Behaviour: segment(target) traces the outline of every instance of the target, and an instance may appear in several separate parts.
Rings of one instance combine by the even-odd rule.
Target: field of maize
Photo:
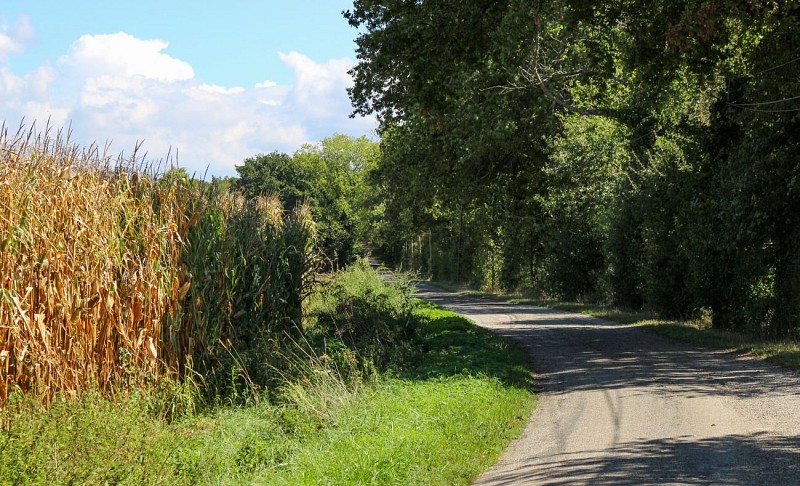
[[[295,333],[301,324],[304,298],[310,289],[317,263],[314,251],[315,228],[307,205],[285,212],[276,196],[247,200],[211,184],[190,179],[179,169],[158,175],[134,156],[127,159],[105,156],[97,146],[81,149],[71,144],[65,135],[20,130],[11,134],[4,128],[0,134],[0,408],[12,393],[23,392],[48,401],[58,395],[75,396],[90,388],[113,394],[167,376],[181,377],[191,369],[202,374],[214,369],[231,347],[238,349],[264,344],[264,337]]]

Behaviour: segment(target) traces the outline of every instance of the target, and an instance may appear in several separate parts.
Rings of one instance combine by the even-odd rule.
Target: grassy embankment
[[[406,369],[376,374],[362,381],[346,380],[331,367],[314,367],[314,372],[301,381],[285,383],[278,401],[265,400],[243,405],[223,405],[185,415],[170,423],[154,415],[148,395],[129,395],[113,401],[90,393],[77,401],[56,401],[44,412],[31,402],[4,416],[8,429],[0,434],[0,484],[63,484],[67,483],[188,484],[205,483],[254,484],[465,484],[495,461],[500,451],[521,431],[535,403],[529,385],[530,375],[524,353],[456,314],[423,304],[413,315],[421,326],[418,344],[421,352]]]
[[[155,178],[133,165],[117,166],[94,151],[81,151],[57,139],[24,135],[0,140],[0,484],[143,483],[464,483],[489,464],[521,427],[533,405],[524,353],[455,315],[414,303],[403,284],[388,285],[362,264],[332,278],[314,273],[313,226],[306,206],[287,213],[274,198],[249,201],[174,173]]]
[[[519,304],[533,305],[589,315],[602,319],[636,326],[678,340],[717,349],[754,356],[777,365],[800,372],[800,343],[796,341],[768,339],[739,332],[711,328],[710,321],[706,319],[688,321],[668,320],[648,312],[622,309],[612,306],[591,303],[569,302],[552,299],[535,298],[520,294],[497,293],[474,290],[462,285],[445,282],[431,282],[439,287],[475,297],[497,299]]]

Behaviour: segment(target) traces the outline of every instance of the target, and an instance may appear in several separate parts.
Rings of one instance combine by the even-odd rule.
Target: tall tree
[[[276,151],[268,154],[260,154],[246,159],[242,165],[236,167],[239,177],[233,184],[233,188],[242,192],[249,197],[261,195],[278,194],[285,208],[294,208],[310,196],[312,175],[300,164],[287,154]]]
[[[553,2],[493,1],[357,1],[345,17],[361,30],[351,95],[356,113],[378,115],[385,148],[377,171],[387,212],[403,222],[386,235],[396,248],[414,249],[413,238],[428,231],[430,248],[437,243],[460,279],[499,269],[505,286],[526,285],[570,297],[594,295],[679,316],[710,308],[715,325],[785,335],[798,332],[800,317],[800,250],[798,246],[798,124],[800,110],[799,1],[765,2],[746,0],[561,0]],[[413,183],[413,196],[397,190]]]

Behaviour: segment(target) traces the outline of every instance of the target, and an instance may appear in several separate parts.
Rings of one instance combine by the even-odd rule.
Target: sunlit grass
[[[151,399],[146,395],[131,395],[113,400],[88,393],[78,400],[56,401],[45,412],[33,401],[13,404],[2,417],[7,428],[0,432],[0,484],[400,484],[466,484],[493,463],[509,442],[520,434],[535,403],[524,351],[449,311],[427,307],[416,316],[423,321],[422,344],[425,351],[417,365],[398,373],[377,376],[358,386],[343,386],[324,379],[306,383],[302,389],[277,404],[265,400],[248,406],[226,406],[186,415],[168,423],[153,413]],[[317,407],[327,403],[327,414],[319,415]]]
[[[294,456],[283,470],[278,472],[268,481],[278,484],[465,484],[494,462],[506,444],[519,434],[533,403],[529,393],[523,389],[508,389],[495,379],[466,375],[420,381],[388,380],[377,386],[373,396],[361,407],[350,409],[343,413],[337,427],[313,440]]]
[[[493,463],[508,443],[520,434],[536,402],[531,390],[531,375],[524,352],[520,349],[452,312],[428,306],[420,313],[427,321],[423,329],[424,353],[419,364],[400,376],[383,377],[365,392],[355,406],[342,408],[335,420],[336,426],[313,438],[264,479],[268,484],[466,484]]]

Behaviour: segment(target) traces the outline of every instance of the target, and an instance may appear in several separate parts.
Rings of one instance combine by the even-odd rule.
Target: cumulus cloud
[[[289,54],[279,53],[280,59],[295,72],[296,78],[293,93],[298,102],[310,108],[326,108],[316,103],[322,99],[328,98],[336,89],[349,85],[350,78],[346,71],[351,67],[351,63],[348,59],[332,60],[322,64],[318,64],[308,57],[298,52],[290,52]]]
[[[161,40],[142,40],[128,34],[120,32],[115,34],[103,35],[84,35],[71,45],[69,53],[61,58],[60,62],[85,75],[89,76],[105,72],[111,72],[121,77],[139,76],[164,82],[172,82],[194,78],[193,68],[189,64],[161,52],[168,47],[168,43]]]
[[[277,86],[277,85],[278,84],[273,81],[267,80],[266,81],[259,83],[258,83],[254,86],[258,89],[263,88],[269,88]]]
[[[242,87],[232,87],[230,88],[222,86],[216,85],[210,85],[204,83],[194,88],[195,90],[213,94],[234,95],[243,93],[246,90]]]
[[[204,172],[207,166],[212,174],[232,176],[234,166],[248,156],[273,150],[294,151],[303,143],[317,141],[336,132],[361,135],[370,133],[376,125],[373,119],[348,119],[350,108],[345,89],[352,82],[347,72],[353,62],[345,59],[319,63],[298,52],[279,53],[280,58],[295,74],[295,83],[284,86],[268,80],[251,87],[213,85],[197,79],[191,65],[166,53],[168,43],[161,40],[143,40],[125,33],[106,35],[85,35],[74,42],[54,66],[44,65],[29,73],[16,75],[0,62],[0,111],[21,118],[42,120],[49,117],[53,125],[70,124],[75,138],[83,143],[113,141],[112,148],[131,150],[139,140],[145,140],[144,147],[153,158],[178,153],[180,165],[194,172]]]
[[[340,126],[348,126],[365,135],[377,125],[373,118],[353,120],[348,117],[352,109],[345,90],[352,85],[352,77],[346,72],[354,65],[350,59],[333,59],[320,64],[301,53],[293,51],[287,54],[279,53],[281,60],[295,73],[295,81],[287,96],[287,103],[298,109],[298,115],[305,125],[315,133],[332,133],[341,130]]]
[[[8,59],[9,54],[21,52],[24,48],[35,36],[35,32],[28,16],[21,16],[14,25],[0,24],[0,60],[4,61]]]

